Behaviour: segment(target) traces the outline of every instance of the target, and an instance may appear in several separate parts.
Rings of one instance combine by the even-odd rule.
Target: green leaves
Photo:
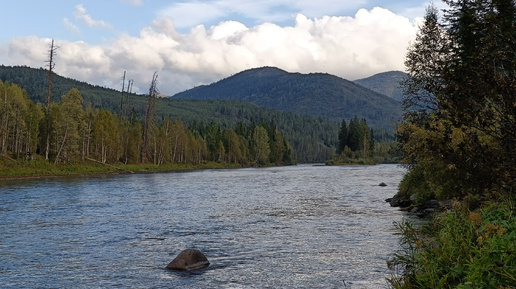
[[[398,133],[410,170],[400,185],[400,194],[409,195],[416,194],[416,201],[430,198],[460,200],[453,209],[439,214],[429,224],[426,231],[412,242],[418,244],[416,252],[406,252],[400,264],[407,264],[408,272],[391,283],[398,288],[507,288],[512,288],[516,282],[516,219],[514,215],[514,192],[516,188],[516,157],[514,146],[516,142],[516,84],[516,2],[509,0],[485,1],[460,1],[446,0],[451,9],[445,11],[444,22],[436,22],[435,9],[430,9],[415,44],[409,50],[406,62],[411,79],[407,84],[407,110],[403,123],[398,128]],[[436,104],[432,109],[416,106],[428,100],[427,96],[433,96]],[[441,27],[446,28],[439,33],[431,27]],[[430,39],[440,39],[439,46]],[[437,59],[425,64],[425,59]]]
[[[397,276],[404,281],[394,278],[389,279],[395,288],[500,288],[512,284],[516,284],[516,252],[515,248],[516,240],[516,220],[512,214],[511,208],[505,204],[493,204],[480,211],[469,212],[457,204],[452,210],[441,215],[430,223],[419,229],[409,224],[398,225],[399,230],[402,234],[402,249],[390,263],[405,267],[404,275]],[[498,222],[506,224],[504,226],[497,224]]]

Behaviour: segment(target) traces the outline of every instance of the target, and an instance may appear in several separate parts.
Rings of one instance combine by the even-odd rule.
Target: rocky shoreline
[[[415,202],[415,195],[411,195],[409,198],[397,195],[396,195],[391,198],[384,200],[389,203],[391,207],[399,207],[401,211],[405,211],[420,217],[427,217],[431,215],[435,212],[451,207],[451,201],[438,201],[434,199],[429,200],[420,205]]]

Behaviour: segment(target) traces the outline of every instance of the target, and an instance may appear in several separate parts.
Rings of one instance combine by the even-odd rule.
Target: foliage
[[[404,123],[398,127],[398,137],[406,154],[405,162],[412,167],[422,169],[417,182],[409,186],[413,188],[419,185],[430,188],[430,195],[440,198],[463,198],[469,195],[477,195],[489,200],[493,191],[507,192],[516,189],[516,154],[514,148],[516,137],[516,14],[515,1],[501,0],[492,2],[480,1],[445,1],[450,5],[441,24],[436,8],[430,7],[415,43],[410,47],[406,62],[410,77],[406,84],[407,93]]]
[[[339,143],[336,150],[337,155],[332,158],[332,160],[325,162],[329,165],[350,164],[365,164],[370,165],[380,163],[395,163],[399,162],[399,158],[396,157],[396,143],[383,141],[377,143],[374,130],[369,128],[365,119],[360,119],[356,116],[350,120],[348,125],[345,119],[342,120],[339,132]]]
[[[157,98],[155,105],[155,117],[156,123],[160,124],[169,116],[172,121],[181,120],[185,126],[192,128],[201,123],[215,123],[223,129],[234,129],[240,122],[247,125],[260,119],[274,120],[275,125],[282,133],[286,141],[290,144],[290,148],[295,159],[300,162],[320,162],[331,158],[338,141],[338,123],[330,119],[268,109],[247,102],[234,100],[193,100],[162,98]],[[83,98],[83,107],[93,110],[103,109],[126,119],[132,124],[144,119],[147,105],[147,96],[141,95],[124,93],[124,111],[120,114],[121,92],[54,75],[52,90],[52,102],[59,102],[61,96],[67,93],[73,88],[79,90]],[[19,66],[11,67],[0,65],[0,78],[7,83],[16,83],[19,88],[25,89],[31,100],[36,103],[45,103],[47,92],[46,82],[47,76],[47,70]],[[383,139],[393,140],[393,130],[381,130]],[[137,144],[133,142],[132,149]]]
[[[492,204],[482,209],[471,211],[461,203],[456,203],[454,209],[437,216],[432,222],[420,227],[414,226],[408,222],[398,224],[399,229],[402,233],[403,241],[401,249],[388,264],[398,272],[388,280],[394,288],[513,288],[516,283],[516,219],[514,203],[515,198],[503,203]]]
[[[453,208],[436,215],[423,229],[407,223],[398,226],[402,236],[402,249],[390,264],[399,271],[390,281],[394,288],[516,288],[516,254],[514,245],[516,241],[515,197],[516,185],[516,93],[516,3],[511,0],[483,1],[447,1],[449,9],[445,11],[444,18],[440,19],[434,6],[429,8],[415,43],[410,47],[406,62],[410,77],[405,84],[406,92],[404,122],[398,128],[398,135],[409,171],[400,184],[400,196],[415,197],[417,204],[429,199],[456,200]]]
[[[269,124],[263,121],[258,124],[251,123],[249,127],[241,123],[237,128],[242,135],[238,135],[233,129],[223,129],[214,123],[208,125],[188,128],[180,120],[172,121],[169,116],[160,125],[153,122],[146,124],[149,130],[147,147],[143,146],[143,122],[118,116],[104,109],[83,108],[83,99],[80,91],[74,88],[64,95],[60,103],[52,102],[48,116],[44,113],[46,109],[41,105],[35,105],[28,97],[25,91],[16,85],[11,85],[0,82],[0,88],[4,93],[3,100],[0,104],[2,110],[0,142],[3,156],[19,161],[30,161],[38,158],[38,153],[42,154],[46,145],[46,134],[50,135],[50,156],[54,162],[71,164],[77,161],[85,160],[96,161],[102,164],[131,164],[148,163],[145,157],[155,165],[162,165],[166,163],[178,163],[198,165],[205,162],[235,163],[241,165],[291,164],[295,162],[290,146],[274,123]]]

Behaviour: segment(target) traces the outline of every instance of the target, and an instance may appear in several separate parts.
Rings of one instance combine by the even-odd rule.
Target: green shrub
[[[462,203],[456,203],[452,209],[436,216],[432,221],[419,227],[407,222],[398,224],[398,229],[402,237],[402,247],[389,263],[390,267],[395,270],[394,275],[388,280],[393,288],[516,288],[516,216],[513,200],[500,203],[491,203],[478,210],[470,211],[467,206]]]

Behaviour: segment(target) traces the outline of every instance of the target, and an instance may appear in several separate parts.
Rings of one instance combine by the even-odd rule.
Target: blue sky
[[[54,38],[59,48],[56,63],[56,73],[96,84],[117,88],[124,70],[134,79],[137,88],[144,92],[155,70],[160,76],[160,91],[169,95],[198,85],[212,82],[246,69],[268,65],[294,72],[326,72],[352,80],[388,70],[403,70],[403,59],[408,44],[415,36],[418,18],[423,16],[428,1],[408,0],[387,1],[367,0],[259,0],[255,1],[237,0],[194,1],[134,0],[54,0],[50,1],[32,0],[19,0],[2,2],[2,14],[0,24],[3,28],[0,34],[0,64],[44,67],[45,55],[50,39]],[[443,5],[434,1],[439,8]]]

